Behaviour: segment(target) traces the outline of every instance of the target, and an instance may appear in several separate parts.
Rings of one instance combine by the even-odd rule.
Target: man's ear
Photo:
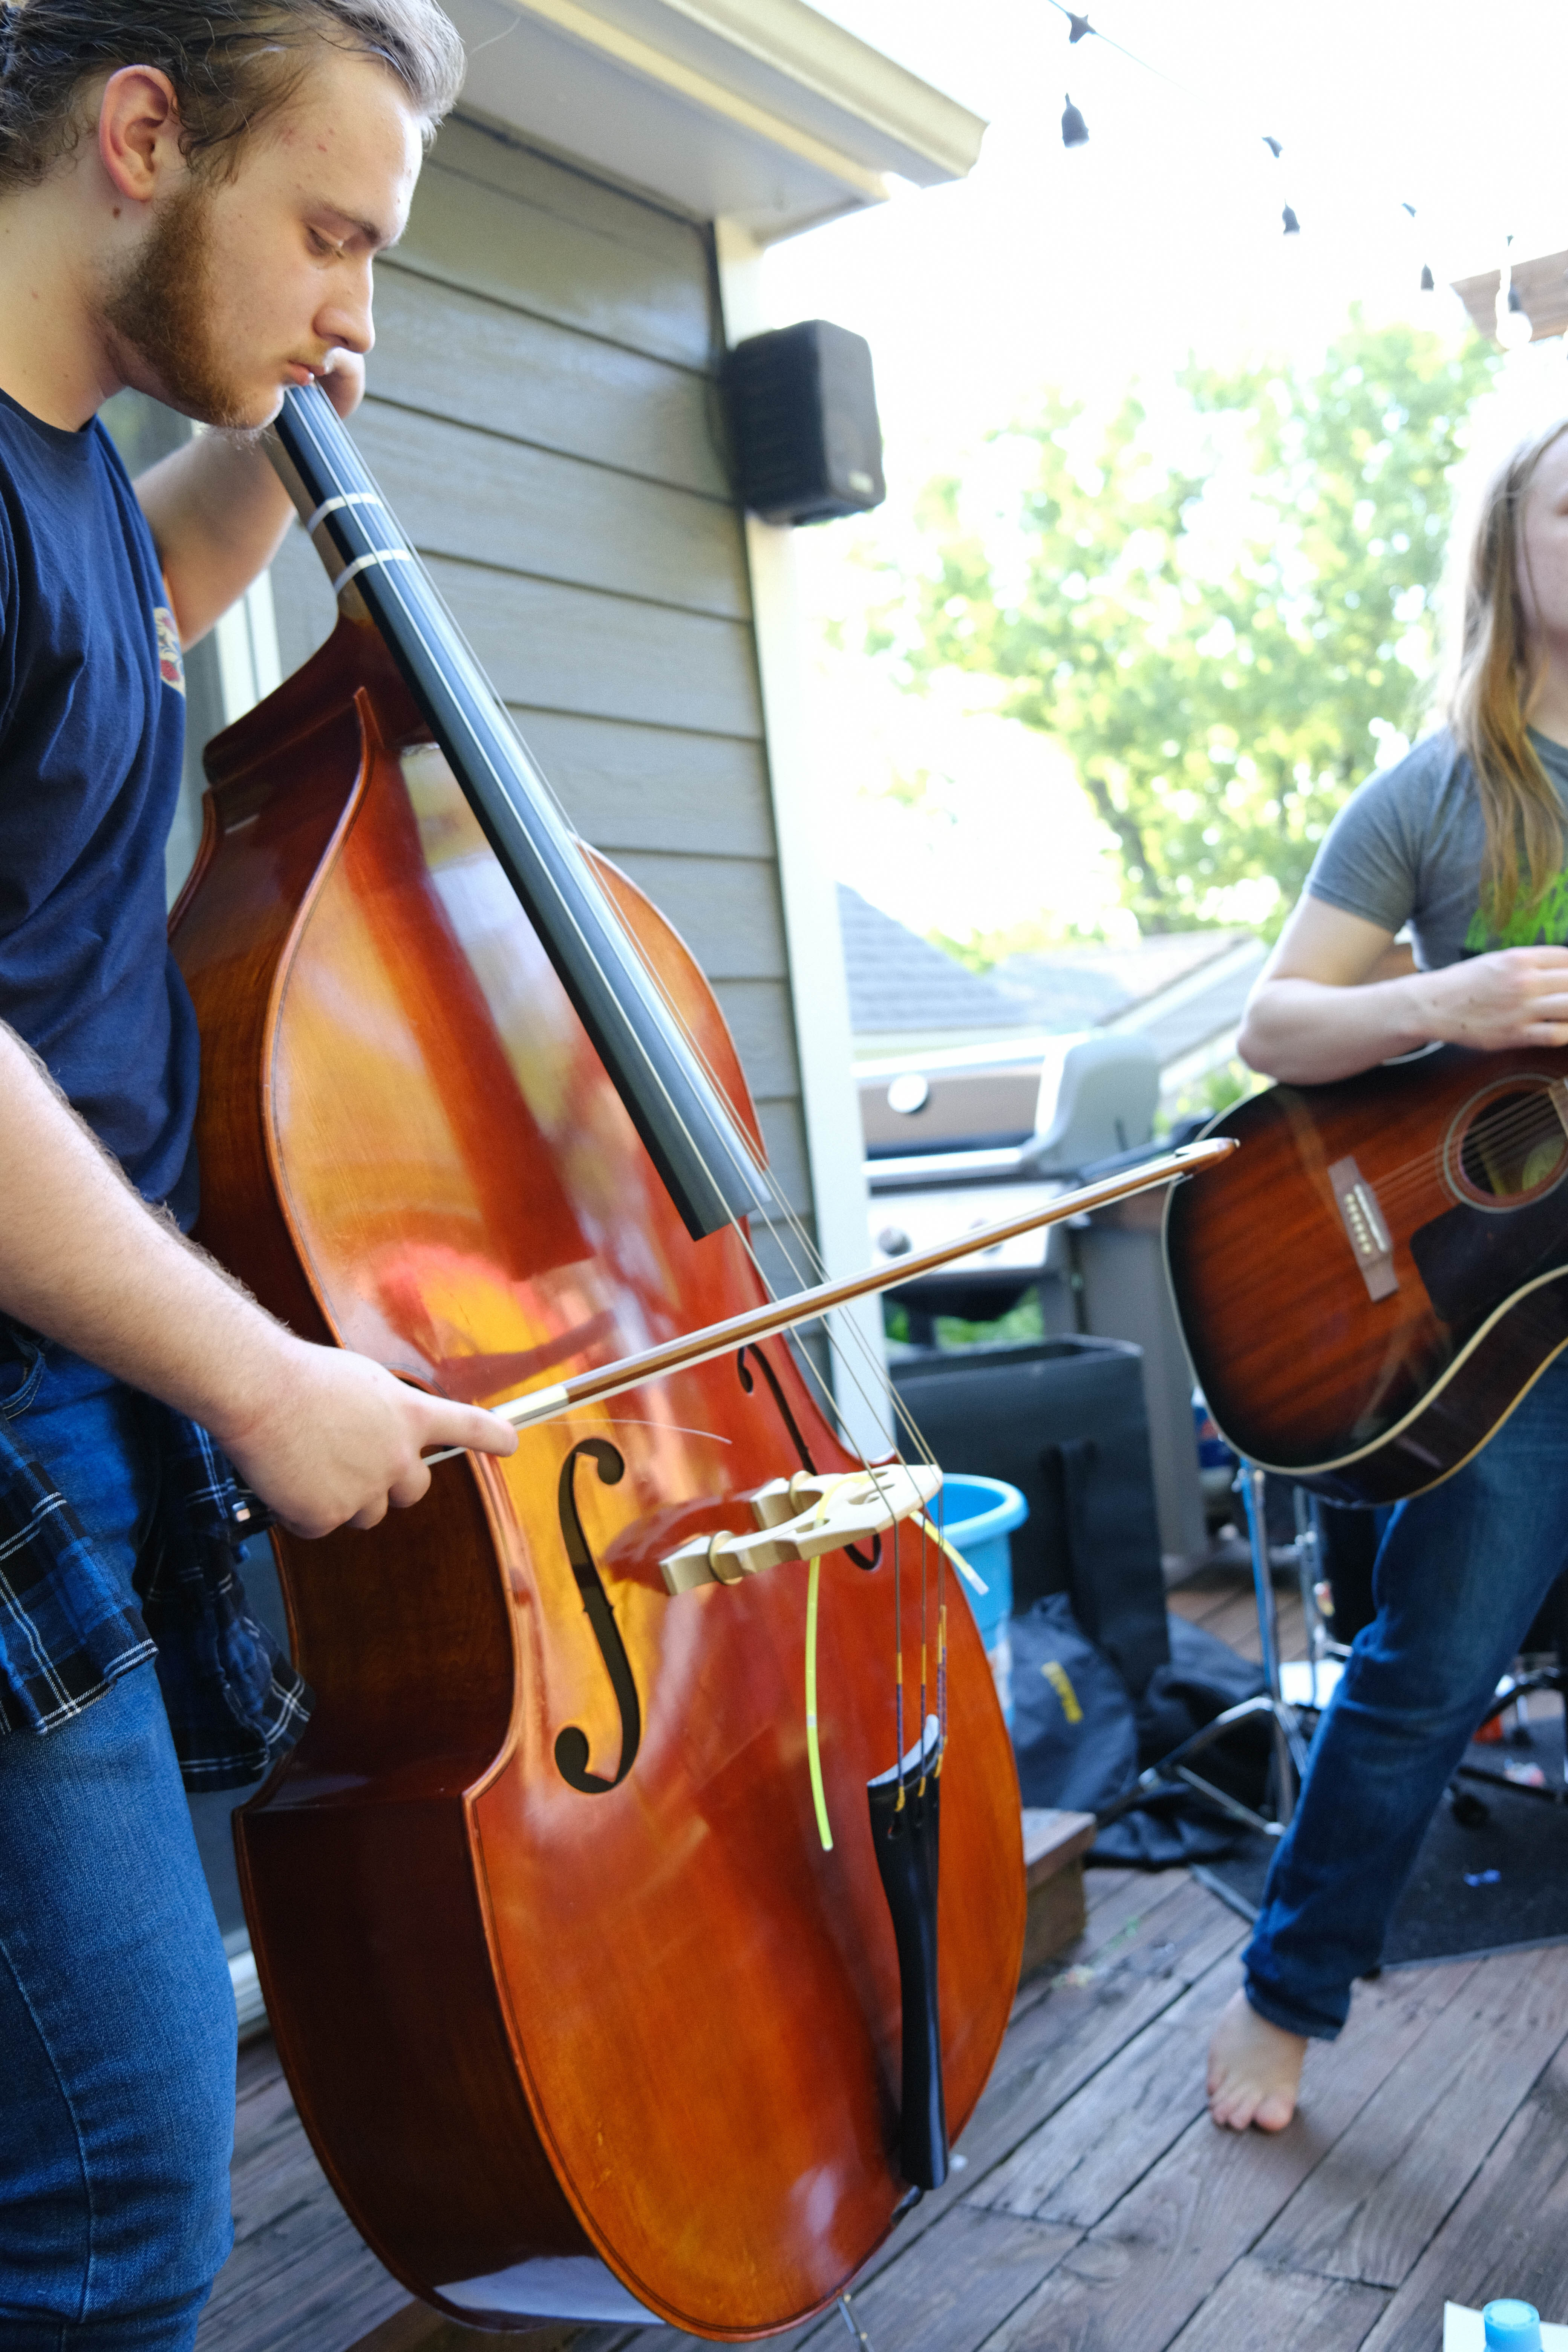
[[[100,102],[98,131],[99,155],[115,190],[131,201],[145,204],[167,188],[173,173],[185,163],[179,145],[179,116],[173,83],[163,71],[145,65],[118,68],[106,83]]]

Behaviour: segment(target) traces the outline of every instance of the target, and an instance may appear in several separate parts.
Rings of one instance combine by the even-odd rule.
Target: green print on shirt
[[[1516,909],[1500,931],[1491,928],[1479,906],[1471,919],[1464,942],[1466,953],[1478,954],[1510,948],[1539,944],[1568,944],[1568,871],[1560,872],[1539,899]]]

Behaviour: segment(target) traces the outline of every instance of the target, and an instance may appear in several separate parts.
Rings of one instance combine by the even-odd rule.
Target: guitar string
[[[801,1288],[806,1286],[779,1225],[786,1226],[809,1265],[825,1271],[816,1248],[766,1161],[759,1162],[743,1140],[744,1131],[728,1095],[698,1039],[693,1035],[610,894],[601,887],[584,860],[584,877],[662,1000],[668,1016],[724,1108],[731,1128],[731,1137],[719,1136],[731,1162],[739,1166],[744,1150],[744,1171],[754,1188],[760,1181],[765,1197],[756,1202],[786,1265]],[[826,1317],[820,1318],[833,1360],[840,1365],[864,1404],[874,1412],[873,1391],[884,1406],[891,1406],[895,1428],[904,1428],[918,1454],[934,1467],[932,1452],[852,1315],[847,1320],[852,1348],[845,1349],[842,1331],[835,1332]],[[437,620],[451,635],[492,712],[500,716],[519,744],[535,778],[549,797],[570,842],[582,855],[578,837],[558,796],[533,761],[505,702],[490,684],[477,656],[384,500],[381,507],[412,559],[412,580],[424,589]],[[697,1137],[691,1131],[645,1048],[642,1058],[671,1116],[726,1208],[729,1221],[767,1297],[777,1297],[739,1213],[731,1206],[724,1188],[717,1183]],[[851,1435],[837,1400],[805,1349],[790,1351],[820,1395],[843,1442],[882,1493],[875,1470]],[[390,602],[401,607],[403,618],[417,642],[433,653],[427,622],[403,590],[409,574],[383,569],[378,589]],[[558,886],[547,873],[561,914],[571,926],[596,973],[610,984],[593,944]],[[290,404],[296,422],[308,425],[318,462],[331,479],[341,471],[300,402]],[[358,459],[351,439],[337,427],[352,457]],[[922,1567],[922,1623],[925,1606],[925,1579]],[[864,1360],[858,1367],[851,1359],[856,1353]],[[474,737],[471,722],[465,731]]]
[[[1458,1141],[1460,1158],[1470,1145],[1487,1152],[1523,1151],[1525,1146],[1555,1139],[1559,1147],[1559,1161],[1568,1155],[1568,1135],[1547,1097],[1538,1093],[1517,1109],[1485,1124],[1475,1120]],[[1415,1194],[1436,1173],[1440,1176],[1450,1155],[1447,1139],[1439,1145],[1424,1147],[1422,1151],[1382,1175],[1366,1179],[1380,1204]],[[1493,1196],[1504,1203],[1510,1196],[1501,1192]]]
[[[1460,1150],[1472,1139],[1489,1151],[1517,1148],[1526,1142],[1555,1140],[1563,1146],[1559,1158],[1568,1155],[1568,1133],[1553,1108],[1542,1113],[1540,1107],[1550,1098],[1538,1090],[1515,1110],[1482,1128],[1473,1121],[1460,1140]],[[1379,1203],[1384,1203],[1422,1188],[1436,1173],[1440,1174],[1447,1155],[1447,1138],[1442,1144],[1424,1146],[1421,1151],[1383,1174],[1365,1178]],[[1504,1202],[1510,1196],[1500,1194],[1494,1197]]]

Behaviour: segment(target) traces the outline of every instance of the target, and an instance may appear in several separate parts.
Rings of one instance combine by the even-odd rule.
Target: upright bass
[[[725,1024],[688,950],[632,883],[574,839],[322,394],[287,395],[279,459],[339,592],[338,629],[308,665],[209,748],[205,835],[172,929],[204,1037],[202,1239],[301,1335],[361,1349],[416,1383],[464,1401],[553,1400],[510,1460],[447,1460],[417,1507],[315,1544],[275,1538],[295,1657],[317,1695],[310,1728],[236,1822],[245,1900],[268,2010],[300,2113],[331,2183],[370,2246],[411,2289],[470,2325],[515,2327],[521,2317],[664,2321],[710,2337],[751,2338],[800,2321],[838,2295],[910,2199],[910,1957],[884,1887],[872,1817],[892,1841],[942,1805],[939,1971],[927,1991],[935,2097],[962,2129],[998,2050],[1016,1982],[1024,1914],[1016,1779],[987,1663],[967,1609],[952,1610],[942,1652],[927,1475],[900,1491],[862,1541],[843,1531],[844,1479],[868,1477],[783,1339],[758,1339],[621,1393],[574,1404],[571,1379],[735,1317],[766,1300],[747,1221],[777,1211],[755,1113]],[[938,2111],[921,2162],[945,2160]]]

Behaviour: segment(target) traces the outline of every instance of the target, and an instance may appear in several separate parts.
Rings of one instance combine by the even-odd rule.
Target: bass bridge
[[[673,1596],[712,1583],[731,1585],[786,1561],[807,1560],[887,1532],[901,1520],[922,1517],[942,1486],[942,1473],[937,1466],[893,1463],[832,1476],[805,1473],[772,1481],[747,1497],[756,1523],[754,1531],[723,1531],[694,1537],[660,1560],[666,1589]]]

